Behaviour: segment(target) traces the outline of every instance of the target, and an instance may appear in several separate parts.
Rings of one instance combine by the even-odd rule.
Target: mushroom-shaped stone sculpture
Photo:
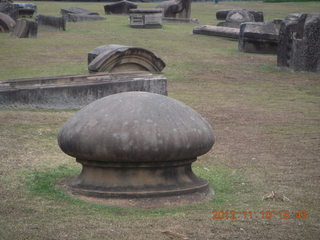
[[[114,205],[153,208],[196,203],[209,199],[213,194],[208,185],[208,181],[197,177],[192,171],[191,165],[197,158],[210,150],[214,143],[213,131],[210,124],[191,108],[176,100],[162,95],[144,92],[126,92],[108,96],[98,100],[86,106],[65,123],[58,136],[59,146],[65,153],[76,158],[77,162],[81,163],[83,168],[81,174],[67,184],[71,192],[87,199]]]

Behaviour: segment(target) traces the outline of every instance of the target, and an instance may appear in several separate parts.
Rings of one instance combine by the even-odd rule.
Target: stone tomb
[[[211,125],[195,111],[181,102],[162,95],[144,92],[128,92],[111,95],[98,100],[83,108],[67,121],[59,132],[58,143],[63,152],[75,158],[82,166],[81,174],[75,178],[65,182],[64,187],[77,197],[89,201],[126,207],[151,208],[161,208],[182,205],[193,204],[209,200],[213,194],[209,187],[208,181],[200,178],[193,173],[191,164],[196,161],[198,156],[202,155],[209,151],[214,143],[214,137]]]
[[[277,58],[277,64],[279,67],[292,69],[294,71],[301,71],[320,72],[320,14],[313,14],[295,13],[297,14],[292,14],[286,17],[284,21],[282,22],[279,34],[279,44]]]
[[[191,10],[191,4],[192,0],[172,0],[168,1],[165,1],[160,3],[156,8],[160,8],[163,9],[163,16],[167,18],[181,18],[186,19],[190,18]]]
[[[115,74],[101,73],[94,74],[72,75],[48,77],[42,77],[19,79],[15,79],[4,81],[0,83],[0,108],[6,108],[31,109],[68,109],[79,108],[86,105],[95,100],[116,93],[130,91],[146,91],[160,94],[167,95],[167,79],[161,74],[154,74],[146,72],[134,73],[119,73]]]
[[[104,6],[105,14],[129,14],[129,10],[132,9],[136,9],[138,6],[138,4],[126,0],[122,0],[122,1],[117,2],[109,4],[108,4]]]
[[[255,22],[254,15],[249,12],[249,11],[241,9],[242,10],[233,10],[229,11],[226,17],[225,22],[220,22],[216,25],[219,26],[234,28],[240,28],[240,24],[246,22]]]
[[[25,38],[30,38],[28,37],[36,38],[37,36],[38,29],[38,25],[36,22],[23,19],[18,19],[16,23],[16,25],[11,34],[12,37]]]
[[[161,70],[165,67],[165,63],[161,59],[151,52],[142,48],[117,45],[106,45],[94,49],[88,55],[89,69],[91,74],[60,76],[20,79],[16,79],[5,81],[0,84],[0,107],[15,108],[26,108],[31,109],[35,108],[62,109],[78,108],[102,97],[121,92],[132,91],[144,91],[167,95],[167,79],[161,74]]]
[[[39,15],[36,16],[36,22],[38,23],[38,27],[43,29],[50,30],[61,30],[65,31],[66,29],[66,20],[62,17],[52,16],[39,14]]]
[[[146,71],[156,73],[160,73],[163,69],[165,67],[165,63],[157,56],[152,52],[143,48],[134,47],[119,45],[104,45],[106,46],[101,46],[94,49],[88,53],[88,66],[89,72],[127,72]]]
[[[207,25],[202,25],[193,28],[193,34],[199,34],[203,35],[214,36],[223,37],[231,39],[238,39],[240,30],[236,28],[223,27]]]
[[[68,8],[64,8],[60,10],[61,14],[66,21],[72,22],[85,21],[89,21],[104,20],[105,18],[100,16],[97,12],[93,12],[82,8],[76,7],[70,7]]]
[[[255,22],[264,22],[264,16],[262,11],[255,11],[243,9],[237,9],[239,10],[243,10],[247,11],[251,14],[253,15]],[[217,20],[226,20],[227,16],[230,11],[234,11],[236,9],[230,9],[226,10],[220,10],[216,12],[216,16]]]
[[[12,32],[16,24],[16,22],[8,15],[0,12],[0,32]]]
[[[0,2],[0,12],[8,15],[15,21],[18,19],[19,15],[19,8],[18,6],[13,4],[14,3],[6,2]]]
[[[192,19],[190,18],[191,12],[191,4],[192,0],[171,0],[169,1],[165,1],[160,3],[156,8],[157,8],[163,9],[163,16],[162,20],[165,22],[180,23],[187,23],[198,24],[198,20],[194,18]]]
[[[133,9],[129,10],[130,18],[130,26],[134,28],[162,28],[162,9],[156,9],[158,8],[154,9]]]
[[[240,32],[239,37],[238,48],[240,51],[254,53],[266,53],[277,54],[278,42],[279,33],[280,27],[282,20],[278,19],[273,20],[273,21],[265,23],[242,23],[240,27]]]
[[[37,5],[36,5],[32,3],[12,3],[17,6],[18,6],[18,12],[19,18],[27,18],[25,17],[32,18],[37,12]]]

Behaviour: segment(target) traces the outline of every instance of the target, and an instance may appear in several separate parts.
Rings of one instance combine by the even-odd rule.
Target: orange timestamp
[[[298,210],[295,212],[290,212],[289,210],[273,211],[267,210],[269,211],[263,211],[265,210],[258,212],[250,211],[244,210],[246,211],[236,211],[232,210],[228,211],[218,210],[213,210],[212,213],[211,219],[270,219],[276,216],[277,216],[281,219],[290,219],[294,218],[301,219],[307,219],[309,216],[309,212],[306,210]]]

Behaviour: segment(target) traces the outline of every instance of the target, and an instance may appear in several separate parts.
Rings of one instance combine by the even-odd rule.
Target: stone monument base
[[[193,174],[191,167],[191,161],[172,163],[162,166],[161,163],[152,165],[151,163],[147,164],[141,167],[135,165],[129,166],[126,164],[111,164],[98,161],[93,164],[91,161],[77,160],[83,167],[81,174],[77,177],[70,180],[64,184],[64,188],[70,193],[83,200],[102,204],[126,207],[149,208],[164,208],[174,206],[194,204],[208,200],[212,197],[213,192],[209,187],[208,181],[200,178]]]
[[[160,9],[131,9],[130,11],[129,9],[130,17],[130,27],[135,28],[162,28],[162,10]]]

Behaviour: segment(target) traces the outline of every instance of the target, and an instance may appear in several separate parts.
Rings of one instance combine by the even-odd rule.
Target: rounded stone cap
[[[228,13],[226,17],[226,22],[234,22],[238,23],[247,22],[255,22],[253,14],[252,14],[248,11],[244,9],[240,9],[242,10],[232,10],[229,12]]]
[[[205,120],[193,109],[178,101],[162,95],[145,92],[126,92],[108,96],[91,103],[82,109],[66,122],[60,131],[58,138],[58,142],[61,149],[67,154],[81,160],[112,162],[149,162],[166,161],[189,160],[194,159],[210,150],[214,143],[214,137],[211,125]]]

